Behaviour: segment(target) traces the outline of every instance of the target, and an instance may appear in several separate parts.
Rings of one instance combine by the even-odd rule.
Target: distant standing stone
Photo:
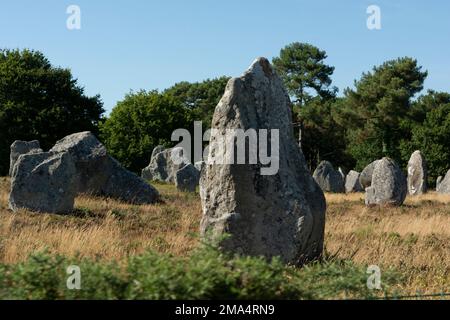
[[[198,161],[200,162],[196,162],[194,166],[195,166],[196,169],[200,172],[202,172],[206,164],[205,161]]]
[[[441,183],[442,183],[443,177],[444,176],[439,176],[436,181],[436,191],[439,192]]]
[[[319,165],[314,172],[313,177],[314,179],[324,192],[339,193],[344,193],[345,191],[344,180],[341,173],[333,168],[333,165],[328,161],[322,161]]]
[[[190,164],[190,160],[185,157],[184,154],[183,148],[179,147],[170,149],[166,149],[160,152],[155,153],[151,160],[149,165],[142,170],[141,177],[146,180],[151,180],[165,182],[174,184],[177,171],[183,168],[188,164]]]
[[[405,176],[397,164],[392,159],[384,158],[377,162],[373,171],[372,180],[372,185],[366,189],[366,206],[372,206],[376,205],[385,206],[399,206],[403,204],[407,194],[407,184]]]
[[[442,180],[440,184],[439,183],[439,188],[438,192],[442,194],[450,194],[450,170],[449,170],[446,175]]]
[[[158,146],[154,148],[152,152],[151,157],[152,158],[157,154],[165,150],[165,147],[161,145],[158,145]]]
[[[423,194],[427,192],[427,178],[428,180],[427,171],[427,166],[426,161],[424,157],[420,151],[415,151],[412,155],[408,163],[407,172],[408,170],[408,176],[407,180],[408,188],[408,193],[411,195],[418,195]]]
[[[18,159],[13,171],[11,182],[11,189],[9,201],[9,207],[14,211],[24,208],[33,211],[49,213],[70,213],[73,209],[74,201],[77,191],[75,180],[76,170],[74,162],[69,153],[66,152],[56,153],[38,153],[21,155]]]
[[[340,173],[343,180],[345,183],[346,175],[341,167],[339,167],[338,170],[339,174]]]
[[[365,190],[366,188],[371,186],[372,181],[372,177],[374,169],[379,160],[376,160],[364,168],[360,175],[360,183],[363,189]]]
[[[193,164],[187,164],[186,166],[176,172],[175,179],[175,184],[178,190],[182,191],[191,192],[195,192],[197,187],[199,183],[200,173],[200,171],[195,168]]]
[[[39,141],[35,140],[27,142],[28,141],[23,141],[17,140],[11,145],[10,150],[10,161],[9,176],[12,176],[13,167],[20,155],[31,153],[39,153],[44,151],[40,148],[40,144]]]
[[[346,177],[345,186],[346,193],[362,192],[364,190],[361,185],[359,180],[360,176],[360,173],[353,170],[351,170],[347,175]]]
[[[194,165],[190,163],[190,160],[184,156],[184,151],[182,147],[177,147],[169,149],[165,149],[160,145],[153,150],[150,164],[142,170],[141,177],[146,180],[160,181],[175,184],[179,191],[194,192],[199,183],[200,173],[202,166],[204,166],[204,162],[199,162]]]

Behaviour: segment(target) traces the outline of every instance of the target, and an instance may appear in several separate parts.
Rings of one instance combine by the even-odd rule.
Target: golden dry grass
[[[113,200],[87,197],[78,197],[75,203],[76,211],[75,216],[61,216],[48,214],[32,213],[25,211],[14,213],[7,210],[7,205],[9,182],[3,178],[0,187],[0,262],[11,264],[24,260],[33,252],[47,250],[51,253],[57,253],[69,256],[93,257],[107,260],[114,259],[118,260],[152,249],[162,252],[169,252],[180,255],[190,251],[196,244],[198,240],[196,236],[200,220],[201,206],[195,195],[178,193],[169,186],[159,185],[158,188],[162,191],[164,203],[155,205],[137,206],[121,203]]]
[[[396,268],[405,276],[406,288],[398,288],[411,294],[418,292],[450,292],[450,196],[431,193],[416,197],[408,197],[403,207],[395,208],[365,208],[364,203],[364,194],[341,195],[331,194],[327,195],[328,211],[327,209],[326,247],[327,251],[344,259],[352,259],[356,264],[377,265],[383,268]]]
[[[198,195],[178,193],[172,186],[159,184],[156,185],[162,195],[164,203],[146,206],[136,206],[124,204],[113,200],[87,197],[76,198],[76,214],[72,216],[63,216],[25,212],[11,213],[7,207],[9,179],[0,177],[0,263],[12,264],[24,260],[32,253],[46,249],[50,252],[71,256],[90,257],[107,260],[120,260],[149,249],[181,255],[188,254],[198,243],[198,231],[201,214],[201,207]],[[364,194],[339,195],[327,194],[327,203],[326,250],[329,255],[344,259],[352,259],[356,264],[369,265],[379,265],[381,269],[394,268],[404,275],[402,286],[398,288],[403,294],[415,294],[417,290],[428,293],[433,292],[450,291],[450,197],[431,193],[424,196],[413,198],[408,198],[404,206],[399,208],[368,208],[364,207]]]

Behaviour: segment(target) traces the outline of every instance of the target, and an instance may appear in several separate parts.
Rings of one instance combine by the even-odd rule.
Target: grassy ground
[[[124,261],[151,250],[163,254],[169,254],[178,259],[188,259],[199,245],[198,232],[201,210],[198,195],[178,193],[173,186],[159,184],[155,185],[162,195],[164,203],[147,206],[133,206],[106,199],[79,197],[76,201],[76,215],[64,216],[31,213],[24,211],[12,214],[8,209],[9,179],[0,177],[0,264],[16,265],[26,261],[31,254],[45,250],[51,255],[60,255],[73,259],[91,258],[103,263]],[[327,256],[333,259],[351,261],[362,270],[368,265],[379,265],[383,274],[394,268],[401,277],[391,280],[393,286],[390,291],[405,295],[424,293],[450,292],[450,198],[432,193],[424,196],[407,199],[405,206],[398,208],[379,209],[364,207],[363,194],[341,195],[327,195],[328,208],[327,212],[326,245]],[[334,293],[328,297],[343,297]]]
[[[404,275],[404,284],[398,287],[400,292],[411,294],[418,292],[450,292],[450,197],[432,193],[414,198],[408,198],[404,206],[397,208],[365,208],[363,194],[345,195],[327,195],[329,209],[327,213],[326,249],[331,253],[343,259],[350,259],[357,264],[378,265],[383,269],[394,268]]]

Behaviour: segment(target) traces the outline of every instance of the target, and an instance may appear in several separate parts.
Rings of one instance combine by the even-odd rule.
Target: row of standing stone
[[[352,170],[346,176],[341,169],[335,170],[330,162],[326,161],[321,162],[313,174],[315,180],[324,192],[339,193],[366,192],[366,203],[368,206],[375,205],[399,205],[403,204],[407,194],[412,196],[424,194],[428,191],[427,182],[428,177],[427,164],[423,154],[419,151],[415,151],[412,155],[408,163],[407,172],[407,178],[396,162],[389,158],[384,158],[370,163],[361,173]],[[450,169],[445,178],[439,176],[436,186],[436,191],[443,194],[450,194]]]
[[[320,257],[323,252],[325,228],[326,200],[322,190],[329,191],[342,190],[345,186],[342,172],[335,171],[330,163],[321,164],[312,178],[302,152],[294,137],[292,123],[291,104],[287,90],[267,59],[258,57],[242,76],[230,79],[223,96],[215,110],[212,123],[211,143],[216,143],[227,129],[279,129],[279,169],[276,174],[264,176],[260,174],[261,165],[205,164],[200,175],[200,195],[203,213],[200,229],[203,238],[219,240],[222,249],[238,254],[261,256],[268,258],[279,257],[282,262],[299,265]],[[124,198],[134,203],[151,203],[157,201],[159,194],[142,179],[120,167],[117,161],[108,156],[105,148],[88,132],[64,138],[48,153],[39,152],[20,155],[13,168],[12,181],[12,195],[26,201],[28,196],[39,202],[53,203],[51,197],[69,193],[63,188],[70,188],[68,210],[72,206],[75,193],[89,191],[106,196]],[[384,157],[359,175],[355,171],[349,178],[366,190],[366,203],[371,204],[399,204],[403,202],[407,192],[406,178],[396,163],[390,159]],[[170,159],[166,153],[156,150],[149,168],[142,173],[152,179],[158,178],[176,181],[181,168],[191,167],[186,164],[174,171],[166,172],[172,165],[160,165]],[[439,185],[439,191],[446,190],[450,174]],[[426,182],[426,172],[423,176],[418,180]],[[31,187],[23,189],[28,183]],[[42,189],[50,191],[42,193]]]
[[[162,146],[157,146],[152,153],[150,162],[148,166],[142,170],[141,177],[148,181],[156,181],[174,184],[179,191],[188,192],[195,192],[199,182],[201,169],[205,166],[203,161],[192,164],[188,158],[184,154],[183,148],[179,147],[171,148],[167,149]]]

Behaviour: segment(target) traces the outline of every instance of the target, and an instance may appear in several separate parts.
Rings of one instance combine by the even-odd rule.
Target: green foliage
[[[412,132],[412,137],[410,141],[404,141],[402,144],[402,152],[404,161],[407,161],[414,150],[421,150],[427,161],[429,175],[431,178],[429,182],[433,183],[438,176],[445,175],[450,168],[450,94],[431,91],[426,95],[420,97],[413,107],[410,125]]]
[[[406,57],[385,62],[381,66],[375,67],[372,72],[364,73],[361,79],[355,82],[356,89],[346,89],[345,94],[345,108],[339,117],[340,123],[348,129],[348,151],[357,161],[357,168],[361,169],[370,162],[383,156],[388,156],[404,164],[401,156],[400,143],[401,139],[409,139],[411,133],[405,125],[404,121],[408,118],[411,107],[411,100],[415,94],[422,90],[427,73],[421,71],[421,67],[417,65],[417,61],[411,58]]]
[[[222,77],[217,79],[209,80],[199,83],[180,82],[162,93],[155,91],[143,91],[128,94],[123,101],[118,103],[107,120],[101,124],[101,138],[112,155],[128,168],[133,171],[138,172],[148,164],[152,150],[158,145],[173,146],[174,142],[171,141],[171,135],[175,129],[185,129],[193,131],[193,121],[203,121],[204,130],[209,128],[214,110],[224,92],[228,78]]]
[[[355,170],[361,171],[370,163],[376,159],[381,158],[384,153],[383,150],[383,144],[379,142],[383,139],[377,133],[375,129],[371,126],[367,125],[367,128],[363,129],[353,128],[347,131],[346,139],[347,147],[347,152],[356,160]]]
[[[171,136],[173,131],[180,128],[190,128],[191,124],[190,119],[190,112],[180,101],[171,95],[161,94],[156,91],[138,91],[140,92],[127,94],[123,101],[119,102],[112,112],[110,116],[100,127],[102,140],[108,149],[111,155],[118,159],[121,163],[131,170],[137,172],[148,165],[150,155],[154,147],[158,145],[171,146]]]
[[[185,107],[191,111],[191,118],[196,121],[202,121],[203,125],[207,130],[210,126],[215,108],[223,95],[229,78],[224,76],[213,80],[208,79],[202,82],[193,83],[183,82],[178,83],[164,91],[163,93],[176,97]]]
[[[315,96],[318,96],[324,99],[328,99],[334,97],[337,89],[330,87],[332,81],[330,77],[334,73],[334,68],[323,63],[327,57],[326,52],[321,50],[314,46],[309,44],[296,42],[287,46],[280,51],[280,56],[273,59],[273,64],[277,72],[283,80],[290,95],[295,99],[294,102],[297,106],[303,106]],[[314,95],[310,92],[313,91]]]
[[[344,127],[340,126],[335,120],[336,113],[340,112],[344,100],[335,98],[325,101],[317,97],[309,102],[299,110],[298,118],[302,119],[302,149],[310,169],[314,170],[321,160],[329,160],[336,166],[340,166],[348,169],[352,169],[354,165],[354,161],[346,152],[345,136],[346,132]]]
[[[331,76],[334,72],[334,68],[323,63],[327,56],[325,52],[310,44],[295,42],[282,49],[279,56],[273,59],[274,67],[282,79],[293,101],[294,122],[302,129],[302,149],[310,169],[314,170],[321,160],[332,160],[334,164],[348,167],[352,165],[351,160],[344,153],[344,130],[334,121],[333,114],[335,108],[339,105],[339,101],[335,97],[337,89],[331,86]]]
[[[421,150],[427,159],[431,181],[448,170],[450,161],[450,143],[449,114],[450,94],[431,91],[413,101],[413,97],[422,90],[427,73],[421,69],[416,60],[407,57],[388,61],[368,72],[355,82],[355,88],[345,90],[344,98],[336,98],[337,89],[331,86],[334,68],[325,64],[326,52],[308,44],[295,42],[283,48],[273,62],[275,68],[283,80],[294,102],[293,106],[294,122],[302,127],[302,148],[310,169],[314,169],[321,160],[328,160],[343,168],[361,170],[369,163],[384,156],[394,158],[403,168],[414,150]],[[147,165],[153,148],[158,145],[172,146],[171,135],[175,129],[184,128],[192,131],[193,121],[202,121],[204,130],[209,128],[214,110],[224,91],[229,78],[223,77],[196,83],[180,82],[162,92],[152,91],[142,91],[128,94],[113,110],[108,119],[101,119],[104,111],[99,96],[87,97],[68,69],[54,68],[42,53],[28,50],[0,50],[0,175],[6,174],[9,166],[9,146],[15,140],[29,140],[38,139],[44,149],[48,149],[59,139],[68,134],[86,130],[99,134],[111,154],[133,171],[137,172]]]
[[[97,126],[104,111],[99,96],[87,97],[84,93],[84,89],[77,85],[77,80],[72,77],[70,70],[53,67],[42,53],[28,50],[0,50],[0,175],[8,174],[10,146],[15,140],[31,140],[38,139],[44,149],[48,149],[59,139],[71,133],[88,130],[97,133]]]
[[[285,266],[277,259],[270,261],[261,258],[232,256],[220,252],[213,246],[204,246],[188,257],[178,257],[150,252],[140,256],[135,256],[120,264],[116,262],[107,263],[88,259],[68,258],[41,253],[30,257],[26,262],[15,265],[0,265],[0,299],[312,299],[347,298],[372,298],[375,292],[368,290],[366,284],[367,276],[365,268],[356,266],[350,262],[334,261],[312,263],[301,269]],[[66,286],[68,275],[66,271],[69,265],[78,265],[81,271],[81,290],[69,290]],[[393,271],[383,271],[383,290],[389,290],[389,285],[394,283]]]

